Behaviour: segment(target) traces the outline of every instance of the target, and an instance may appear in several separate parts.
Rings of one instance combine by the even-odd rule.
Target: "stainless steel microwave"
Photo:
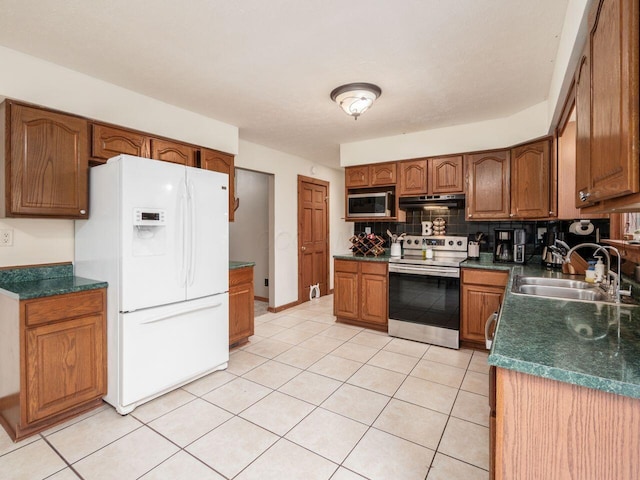
[[[384,217],[391,217],[391,213],[394,200],[393,192],[389,191],[385,192],[378,192],[351,194],[347,195],[347,218]]]

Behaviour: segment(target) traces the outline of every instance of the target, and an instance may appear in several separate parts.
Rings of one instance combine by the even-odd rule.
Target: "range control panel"
[[[426,246],[435,250],[462,251],[467,252],[467,237],[455,236],[405,236],[403,240],[403,247],[406,249],[411,249],[418,250],[422,249],[423,242],[425,242]]]

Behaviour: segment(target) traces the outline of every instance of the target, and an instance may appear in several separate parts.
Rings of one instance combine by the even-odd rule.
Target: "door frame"
[[[327,227],[326,236],[326,252],[325,256],[326,270],[326,277],[325,281],[327,286],[327,295],[330,291],[330,225],[329,221],[330,217],[330,182],[302,175],[298,175],[297,192],[297,221],[298,225],[297,246],[298,276],[298,304],[304,303],[306,297],[303,290],[302,281],[302,229],[303,221],[302,212],[301,189],[302,183],[308,183],[323,186],[327,189],[326,201],[325,222]]]

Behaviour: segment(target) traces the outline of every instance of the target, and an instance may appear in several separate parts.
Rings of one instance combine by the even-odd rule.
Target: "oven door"
[[[460,310],[460,289],[459,268],[451,267],[419,266],[390,264],[389,271],[389,335],[430,343],[452,348],[459,348]]]

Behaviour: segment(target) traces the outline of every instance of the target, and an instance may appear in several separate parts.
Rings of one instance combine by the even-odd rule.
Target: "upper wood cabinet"
[[[150,158],[188,166],[195,166],[196,162],[196,155],[197,149],[189,145],[167,140],[157,139],[151,138],[150,142],[151,152]]]
[[[471,220],[508,218],[510,213],[510,152],[506,150],[497,151],[474,154],[465,156],[467,192],[466,197],[466,219]]]
[[[370,166],[370,170],[369,177],[371,186],[377,186],[396,185],[397,163],[385,163],[383,164],[375,164]]]
[[[92,123],[92,143],[91,156],[96,159],[105,160],[121,154],[126,154],[134,156],[148,158],[150,157],[149,144],[149,137],[141,133],[119,128],[96,123]]]
[[[346,167],[345,170],[345,187],[349,188],[358,187],[369,187],[369,165],[364,165],[360,166]]]
[[[396,184],[397,170],[397,166],[395,162],[387,163],[345,167],[345,188],[359,188],[364,187],[387,186]]]
[[[550,210],[551,181],[550,170],[551,157],[550,152],[550,139],[539,141],[519,146],[511,150],[511,204],[510,217],[522,219],[529,218],[546,218],[557,213]]]
[[[399,183],[398,196],[411,196],[427,194],[428,185],[427,184],[427,158],[408,161],[398,162],[400,172],[399,177]]]
[[[431,158],[428,159],[428,194],[443,194],[464,193],[464,164],[462,155]]]
[[[91,156],[100,162],[121,154],[125,154],[175,163],[190,166],[195,166],[197,148],[190,145],[170,140],[155,138],[140,132],[101,124],[95,122],[92,126],[92,147]]]
[[[3,124],[4,130],[3,141],[7,142],[3,149],[0,144],[0,157],[5,170],[4,195],[0,195],[5,203],[1,214],[12,217],[54,217],[83,219],[88,217],[88,122],[83,118],[25,105],[7,100],[0,107],[0,120]]]
[[[399,174],[399,196],[412,196],[432,194],[464,193],[464,165],[462,155],[428,158],[398,162]]]
[[[585,50],[577,69],[576,78],[577,151],[576,166],[578,174],[576,181],[576,206],[584,206],[589,203],[636,194],[640,191],[639,176],[639,66],[639,0],[599,0],[594,3],[589,15],[589,30]],[[611,207],[626,204],[627,199],[620,202],[612,202]],[[640,202],[640,195],[634,195],[629,201]]]
[[[234,221],[235,201],[235,192],[234,188],[235,178],[234,157],[235,156],[214,150],[202,148],[200,151],[200,168],[225,173],[229,176],[229,182],[228,186],[229,196],[229,221]]]

